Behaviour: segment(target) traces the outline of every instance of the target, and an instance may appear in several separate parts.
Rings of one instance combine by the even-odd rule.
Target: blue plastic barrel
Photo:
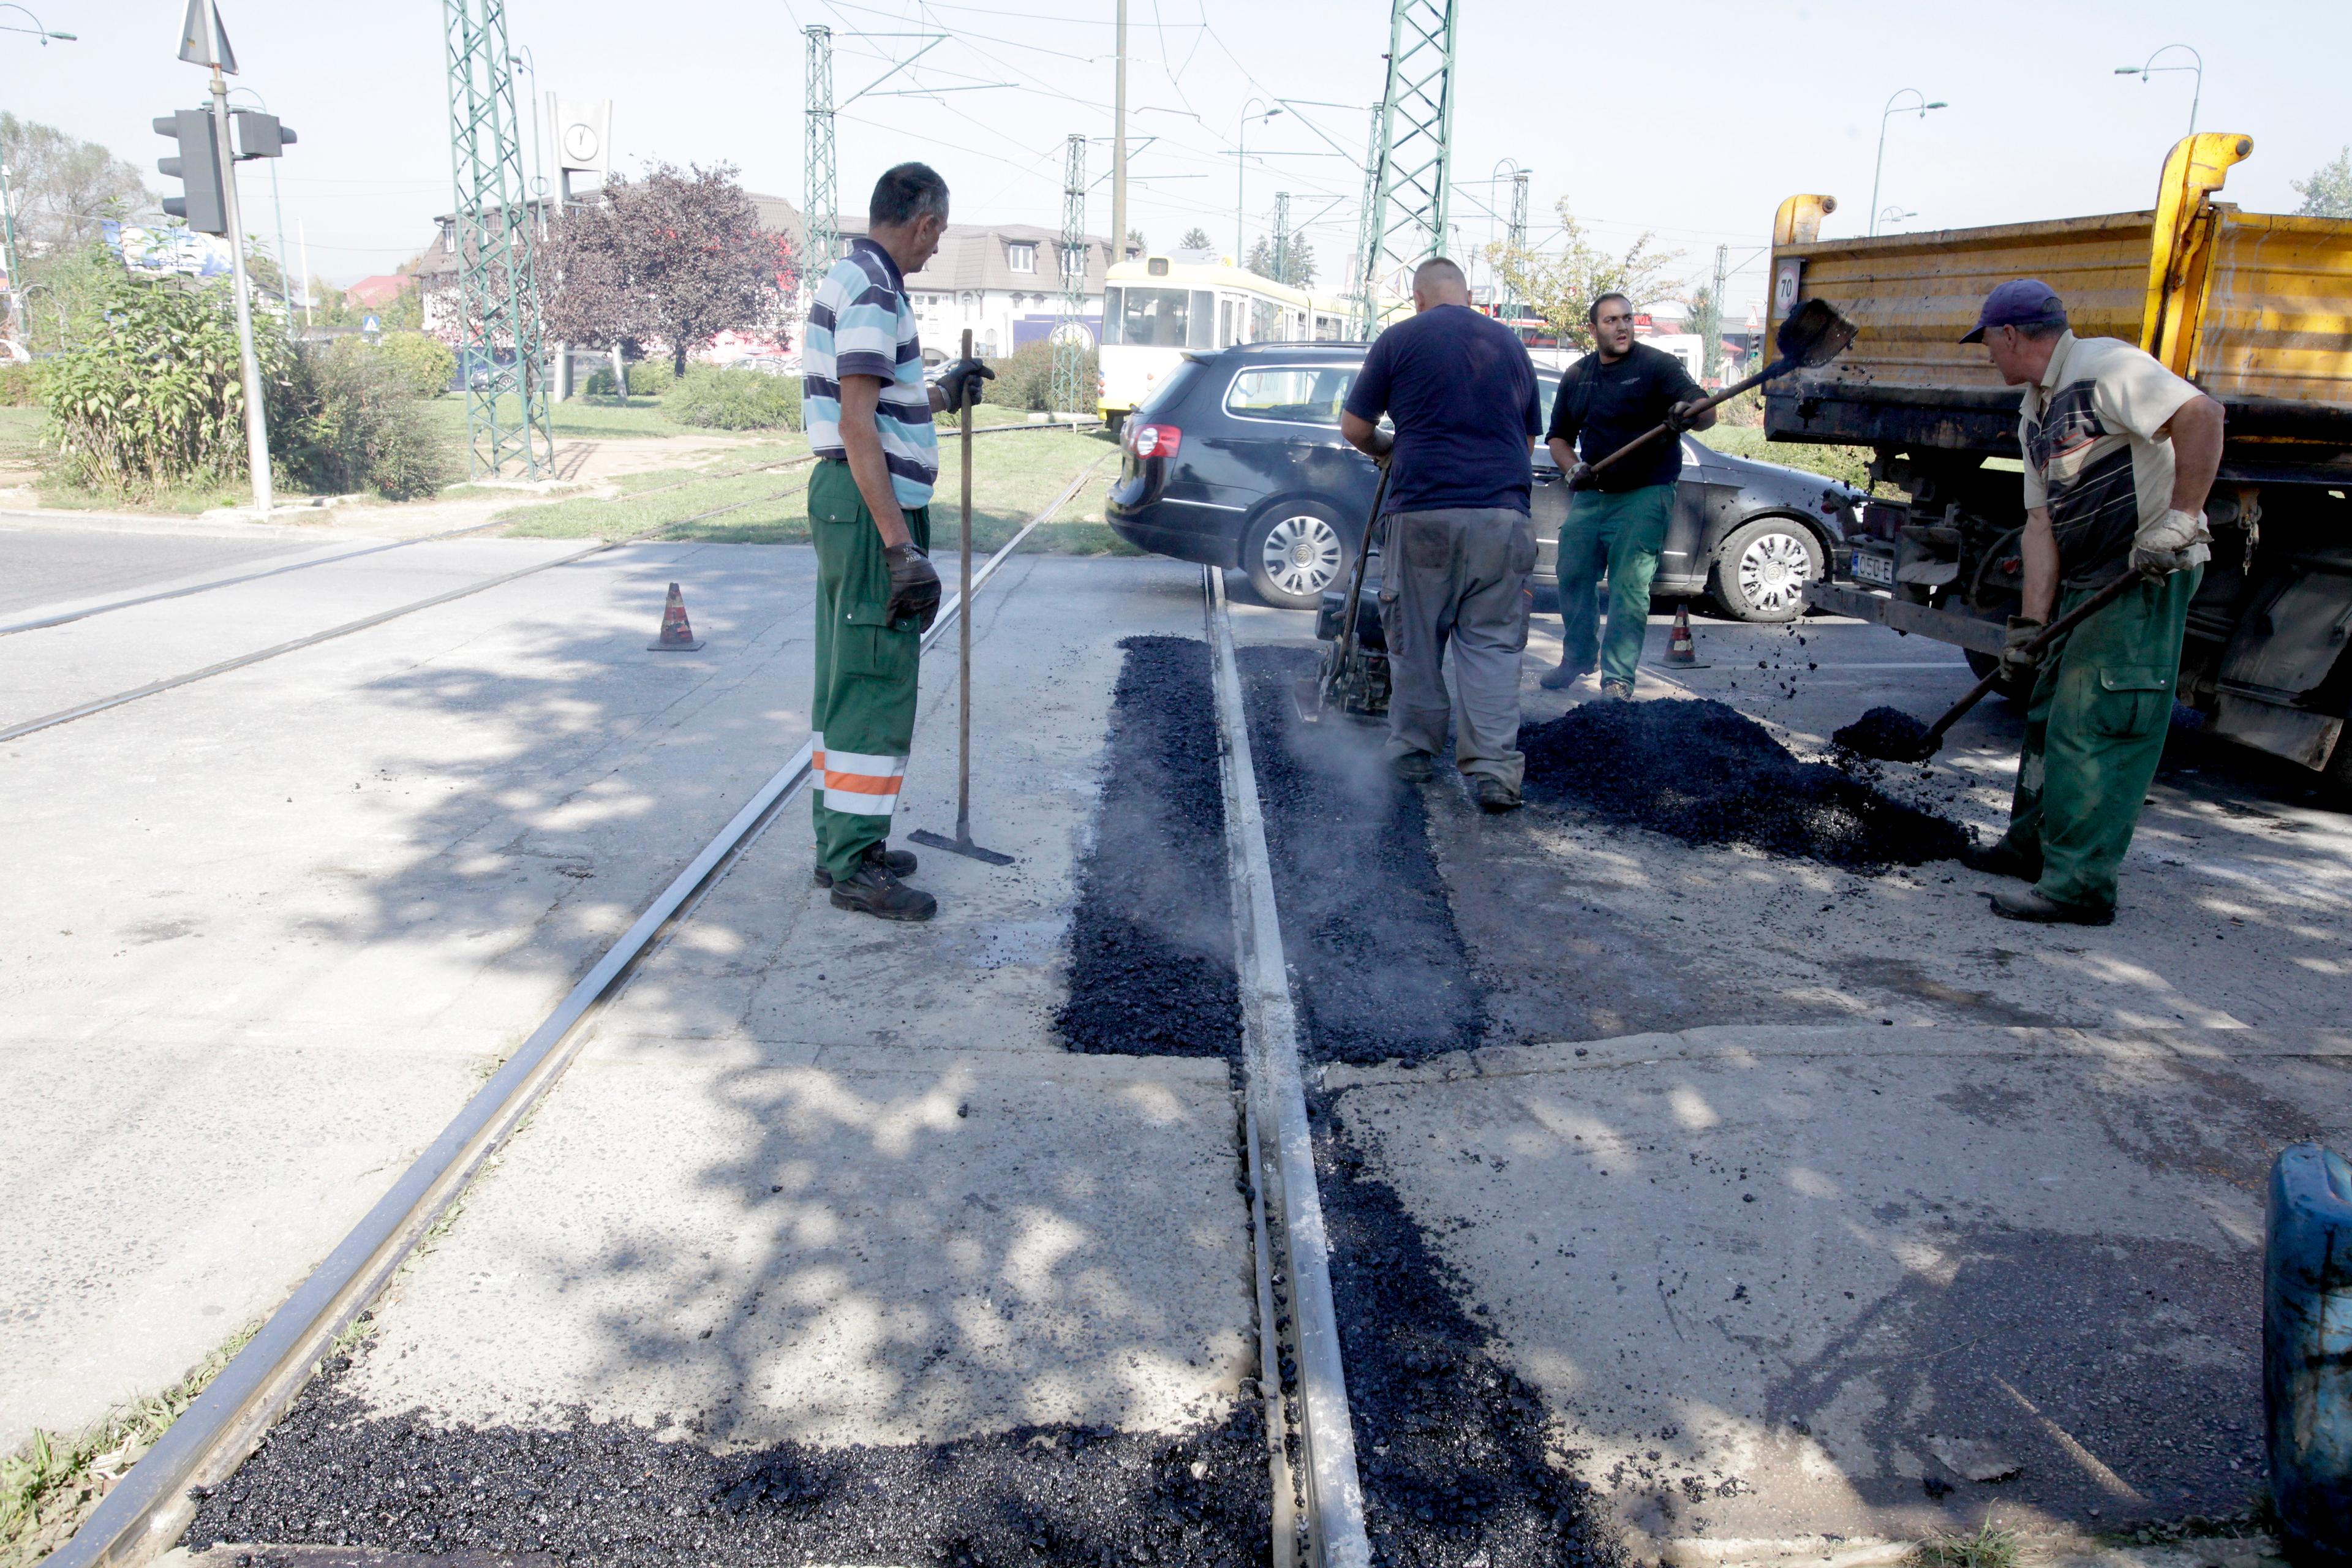
[[[2285,1149],[2273,1163],[2268,1192],[2264,1309],[2264,1383],[2271,1483],[2286,1554],[2298,1568],[2352,1566],[2352,1163],[2315,1142]]]

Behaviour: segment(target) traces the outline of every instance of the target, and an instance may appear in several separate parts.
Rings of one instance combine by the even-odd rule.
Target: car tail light
[[[1178,427],[1163,424],[1148,424],[1137,426],[1130,422],[1129,451],[1139,459],[1157,457],[1171,458],[1175,456],[1181,444],[1181,433]]]

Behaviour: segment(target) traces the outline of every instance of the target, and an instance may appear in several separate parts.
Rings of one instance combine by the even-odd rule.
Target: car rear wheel
[[[1316,609],[1326,588],[1337,583],[1351,565],[1351,552],[1332,510],[1318,502],[1287,502],[1267,510],[1249,530],[1244,542],[1243,563],[1254,591],[1266,604],[1290,609]]]
[[[1785,518],[1761,518],[1743,525],[1727,537],[1717,551],[1710,579],[1711,595],[1729,615],[1745,622],[1790,622],[1804,613],[1803,587],[1824,575],[1826,555],[1817,537],[1804,525]]]

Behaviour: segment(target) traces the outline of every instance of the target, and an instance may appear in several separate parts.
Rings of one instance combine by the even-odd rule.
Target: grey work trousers
[[[1379,600],[1392,681],[1387,754],[1393,758],[1418,752],[1442,755],[1452,717],[1456,763],[1464,773],[1493,775],[1516,795],[1521,785],[1525,757],[1517,748],[1520,665],[1528,633],[1528,577],[1538,555],[1529,515],[1508,509],[1463,508],[1390,514]],[[1449,645],[1454,658],[1451,698],[1442,666]]]

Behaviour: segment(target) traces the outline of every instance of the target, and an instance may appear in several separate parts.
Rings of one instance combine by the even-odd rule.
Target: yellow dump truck
[[[2352,784],[2352,743],[2341,743],[2352,692],[2352,221],[2246,213],[2218,198],[2229,169],[2253,151],[2246,135],[2199,132],[2171,149],[2152,210],[1958,230],[1822,242],[1818,231],[1833,198],[1801,195],[1783,202],[1775,222],[1770,314],[1775,323],[1808,298],[1822,297],[1859,325],[1858,338],[1842,359],[1776,384],[1767,397],[1766,427],[1772,439],[1870,446],[1874,477],[1908,494],[1907,503],[1873,502],[1810,603],[1959,646],[1980,674],[1990,669],[2021,590],[2019,390],[2002,385],[1979,347],[1959,344],[1989,289],[2010,277],[2040,277],[2065,300],[2075,333],[2134,342],[2224,405],[2228,418],[2224,460],[2207,509],[2214,555],[2189,616],[2178,691],[2217,733]]]

